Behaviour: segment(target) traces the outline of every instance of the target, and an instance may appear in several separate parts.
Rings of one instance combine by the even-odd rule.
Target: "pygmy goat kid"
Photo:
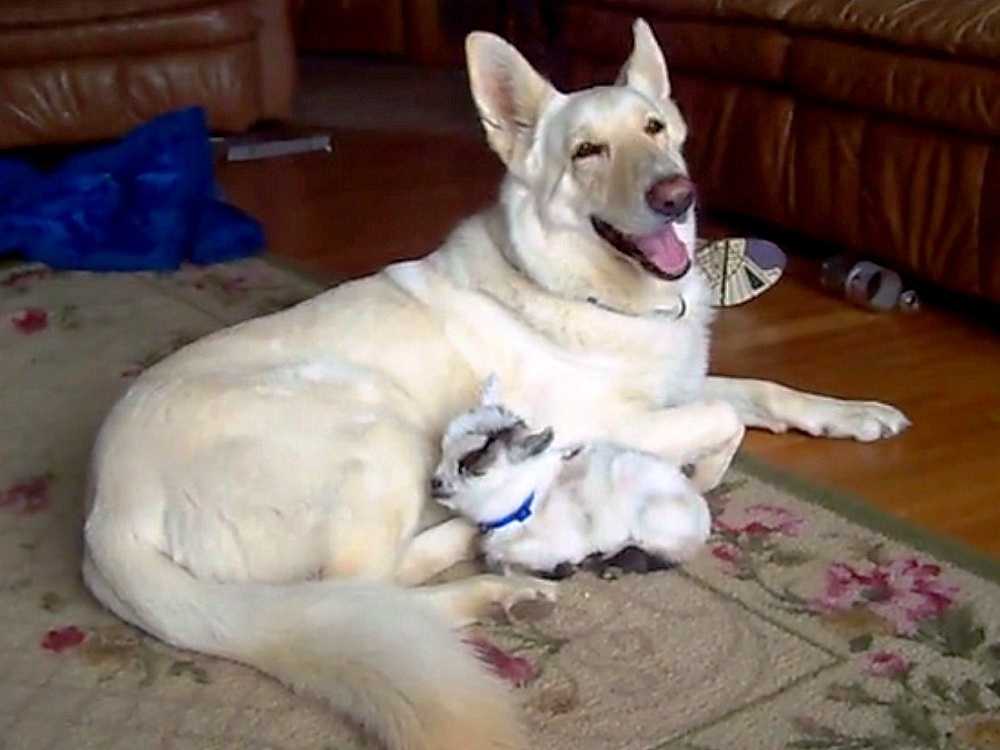
[[[529,571],[549,575],[565,564],[576,566],[597,555],[606,560],[632,546],[656,557],[675,562],[687,560],[705,543],[711,529],[708,505],[679,468],[653,455],[605,441],[555,447],[552,427],[533,433],[523,420],[500,403],[498,382],[492,376],[484,386],[481,404],[453,419],[442,438],[442,458],[431,479],[431,494],[438,502],[477,523],[482,533],[482,549],[490,567],[509,573]]]

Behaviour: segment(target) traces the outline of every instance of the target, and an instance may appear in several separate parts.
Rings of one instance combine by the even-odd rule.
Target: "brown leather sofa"
[[[564,0],[551,3],[556,41],[569,61],[567,83],[580,86],[613,76],[631,45],[630,25],[637,15],[648,19],[666,50],[677,97],[693,128],[688,154],[707,207],[757,218],[856,251],[954,291],[1000,302],[1000,14],[994,0]]]
[[[52,143],[67,143],[112,138],[165,111],[198,104],[206,109],[211,128],[221,131],[240,131],[260,119],[285,117],[290,111],[295,79],[295,54],[287,0],[0,0],[0,148]]]

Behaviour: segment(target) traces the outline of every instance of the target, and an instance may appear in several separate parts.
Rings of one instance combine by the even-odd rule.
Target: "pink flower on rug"
[[[35,333],[48,327],[48,314],[44,309],[38,308],[25,308],[13,314],[10,319],[15,328],[21,333],[26,335]]]
[[[86,638],[86,633],[75,626],[69,626],[61,628],[49,630],[44,637],[40,644],[42,648],[56,653],[60,653],[68,649],[73,648],[83,643]]]
[[[954,602],[959,591],[958,587],[941,579],[942,569],[937,564],[922,562],[913,556],[879,564],[870,563],[862,569],[840,561],[827,568],[824,592],[813,602],[817,609],[828,612],[843,611],[858,607],[867,608],[891,624],[898,635],[911,636],[915,634],[921,622],[941,616]]]
[[[757,504],[739,508],[729,507],[715,519],[715,526],[718,531],[730,535],[757,535],[780,534],[788,536],[798,536],[805,523],[803,518],[780,506],[769,504]]]
[[[523,686],[530,682],[537,677],[537,670],[531,662],[524,658],[510,655],[494,644],[481,637],[466,638],[466,643],[472,646],[478,658],[490,666],[498,676],[516,686]]]
[[[25,515],[29,515],[37,513],[48,508],[50,504],[50,475],[42,475],[15,483],[0,492],[0,507],[10,507]]]
[[[810,735],[824,735],[829,734],[829,729],[819,721],[811,717],[802,715],[793,718],[792,722],[798,731],[803,734]]]
[[[911,666],[908,660],[902,656],[888,651],[870,652],[865,659],[864,670],[869,676],[893,679],[899,678],[909,673]]]
[[[231,277],[224,277],[220,279],[219,286],[222,291],[229,294],[240,293],[245,293],[248,289],[248,280],[246,276],[242,275],[238,275]]]
[[[217,277],[213,279],[215,286],[221,291],[226,294],[245,294],[249,289],[246,277],[239,275],[232,277]],[[210,286],[210,282],[203,280],[198,280],[193,283],[194,289],[203,290]]]
[[[178,278],[184,280],[197,290],[215,289],[229,296],[240,296],[246,294],[252,290],[274,286],[274,281],[267,267],[254,266],[241,268],[238,272],[234,269],[215,269],[206,271],[199,267],[186,267],[178,274]]]
[[[12,272],[0,281],[0,286],[18,289],[24,289],[30,286],[31,281],[39,280],[47,277],[51,275],[51,270],[46,268],[30,268]]]
[[[711,547],[711,554],[717,559],[727,564],[734,565],[738,564],[742,557],[742,552],[737,546],[729,543],[720,543]]]

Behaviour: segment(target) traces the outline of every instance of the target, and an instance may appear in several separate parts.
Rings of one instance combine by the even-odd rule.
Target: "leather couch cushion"
[[[896,0],[860,0],[851,4],[840,0],[700,0],[625,0],[615,4],[615,10],[569,0],[563,13],[574,33],[565,36],[569,50],[604,60],[622,60],[626,55],[632,13],[645,13],[665,46],[672,70],[727,77],[732,80],[768,83],[822,101],[950,127],[988,137],[1000,133],[1000,13],[986,13],[987,4],[996,9],[996,0],[985,3],[974,0],[900,3]],[[994,44],[991,62],[980,59],[973,51],[989,49]],[[877,15],[876,10],[892,5],[902,12]],[[954,9],[954,18],[937,12],[938,5]],[[967,56],[942,54],[949,48],[965,50]],[[926,17],[913,16],[917,7],[926,10]],[[898,25],[900,37],[889,36]],[[820,13],[825,6],[832,17]]]
[[[693,128],[687,151],[707,205],[719,210],[759,217],[836,245],[872,251],[900,267],[950,288],[1000,300],[1000,276],[995,271],[1000,259],[985,248],[996,247],[1000,232],[1000,213],[989,208],[997,192],[989,192],[989,183],[1000,189],[1000,168],[990,143],[943,132],[930,139],[926,130],[904,122],[867,118],[852,111],[801,100],[778,90],[680,74],[675,80],[676,94],[693,122],[710,124],[709,128]]]
[[[560,11],[558,44],[569,49],[571,87],[611,79],[629,52],[631,21],[639,14],[651,22],[667,51],[676,96],[692,126],[686,153],[706,208],[760,218],[816,239],[819,247],[845,247],[945,288],[1000,302],[1000,81],[998,0],[593,0],[564,0]]]
[[[33,63],[76,58],[103,56],[147,55],[159,52],[228,44],[252,40],[259,24],[246,2],[231,2],[149,15],[79,22],[68,26],[32,26],[21,28],[0,28],[0,64],[23,65]]]
[[[892,50],[849,47],[843,43],[818,39],[798,39],[790,48],[787,70],[788,83],[792,89],[806,95],[898,116],[911,120],[933,123],[988,136],[1000,133],[1000,68],[933,58],[905,55]]]
[[[0,27],[39,26],[97,20],[104,20],[160,12],[165,10],[190,8],[207,5],[205,0],[0,0]]]
[[[993,208],[1000,191],[1000,159],[994,141],[894,119],[878,118],[863,110],[842,108],[774,87],[754,85],[718,75],[711,76],[675,71],[673,78],[675,94],[693,126],[686,150],[704,204],[714,210],[756,217],[821,240],[824,247],[847,247],[884,261],[898,269],[956,291],[1000,301],[1000,212]],[[576,57],[566,85],[574,88],[613,78],[621,61]]]
[[[0,0],[0,147],[5,148],[51,143],[70,143],[113,138],[166,111],[191,106],[204,106],[213,130],[240,131],[260,119],[286,117],[290,113],[295,81],[295,59],[288,0]]]
[[[835,38],[859,38],[870,42],[909,47],[915,50],[973,58],[992,63],[1000,56],[1000,16],[996,0],[857,0],[848,3],[842,0],[616,0],[613,5],[621,12],[675,18],[701,18],[764,23],[785,29],[792,29]]]
[[[0,68],[0,87],[5,93],[1,112],[5,141],[13,145],[47,142],[74,142],[99,139],[123,132],[166,111],[193,103],[211,103],[211,127],[223,130],[241,130],[258,116],[257,50],[251,41],[228,46],[131,58],[84,58],[71,63],[53,62],[18,68]],[[108,96],[128,105],[108,108]]]
[[[776,82],[782,81],[791,41],[787,34],[779,30],[750,26],[711,24],[696,21],[671,19],[665,22],[658,17],[649,16],[649,21],[663,46],[672,70],[693,70],[751,81]],[[628,55],[627,45],[631,38],[630,28],[633,16],[603,8],[568,4],[564,11],[565,25],[573,31],[560,40],[569,52],[583,53],[588,57],[620,65]]]

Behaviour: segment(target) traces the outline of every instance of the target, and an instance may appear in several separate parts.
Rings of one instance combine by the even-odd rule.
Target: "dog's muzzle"
[[[669,281],[676,281],[687,274],[692,264],[688,250],[677,235],[672,221],[667,223],[653,233],[636,237],[626,235],[609,223],[593,215],[590,222],[596,233],[605,241],[621,254],[636,262],[648,272],[657,277]]]
[[[650,209],[666,221],[653,232],[642,235],[627,235],[608,222],[596,216],[591,217],[592,226],[598,235],[620,253],[636,262],[651,274],[668,281],[675,281],[686,275],[691,268],[692,260],[689,250],[677,235],[675,225],[684,220],[693,209],[696,201],[696,192],[693,182],[685,176],[675,175],[655,181],[646,194],[646,202]]]

